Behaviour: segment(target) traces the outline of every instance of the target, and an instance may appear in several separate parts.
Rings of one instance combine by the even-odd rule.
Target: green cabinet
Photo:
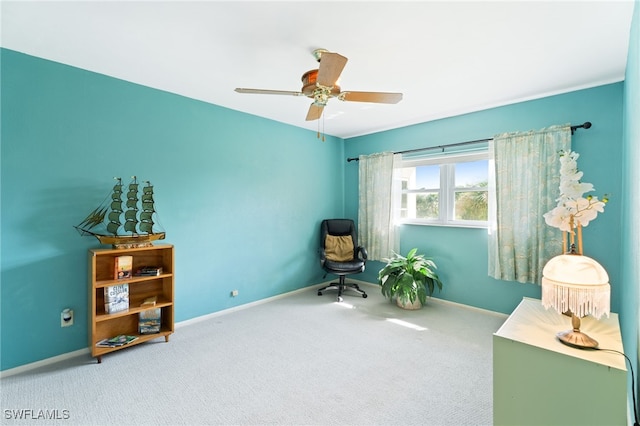
[[[556,312],[551,308],[546,311],[539,300],[525,297],[493,337],[493,412],[495,425],[531,425],[540,426],[563,425],[627,425],[627,373],[625,359],[621,354],[602,350],[583,350],[567,346],[557,340],[556,333],[571,328],[571,318]],[[599,321],[591,317],[582,318],[581,330],[599,342],[600,349],[623,350],[617,314],[612,313],[608,319],[605,315]]]

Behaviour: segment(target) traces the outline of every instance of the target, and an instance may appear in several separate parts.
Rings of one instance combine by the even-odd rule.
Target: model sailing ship
[[[152,246],[153,241],[165,239],[165,232],[154,229],[154,220],[155,210],[153,194],[153,187],[150,182],[146,181],[139,199],[139,185],[134,175],[126,193],[125,209],[123,209],[123,187],[121,178],[115,178],[117,182],[110,193],[100,205],[95,209],[79,224],[74,227],[84,236],[89,235],[95,236],[102,244],[110,244],[115,248],[124,248],[147,247]]]

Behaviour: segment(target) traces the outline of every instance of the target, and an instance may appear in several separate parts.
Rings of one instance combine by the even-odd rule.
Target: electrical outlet
[[[238,290],[232,290],[231,292],[231,296],[234,297],[238,296]]]
[[[67,308],[62,311],[61,316],[61,327],[68,327],[72,325],[73,325],[73,310]]]

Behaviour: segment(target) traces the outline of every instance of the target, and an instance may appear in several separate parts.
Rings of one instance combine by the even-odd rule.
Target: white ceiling
[[[346,138],[623,80],[634,1],[475,1],[346,2],[236,1],[163,2],[87,1],[66,2],[1,1],[3,47],[315,131],[319,124],[326,134]],[[234,93],[235,87],[299,91],[301,74],[318,66],[311,52],[316,48],[325,48],[349,58],[340,80],[341,90],[404,92],[404,100],[395,105],[348,102],[331,99],[324,112],[324,121],[305,122],[310,99],[303,97]]]

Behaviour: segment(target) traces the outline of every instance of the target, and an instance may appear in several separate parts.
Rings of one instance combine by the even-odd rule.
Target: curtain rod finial
[[[580,125],[574,125],[570,127],[571,131],[572,136],[576,130],[580,128],[589,129],[592,125],[592,123],[588,121]]]

